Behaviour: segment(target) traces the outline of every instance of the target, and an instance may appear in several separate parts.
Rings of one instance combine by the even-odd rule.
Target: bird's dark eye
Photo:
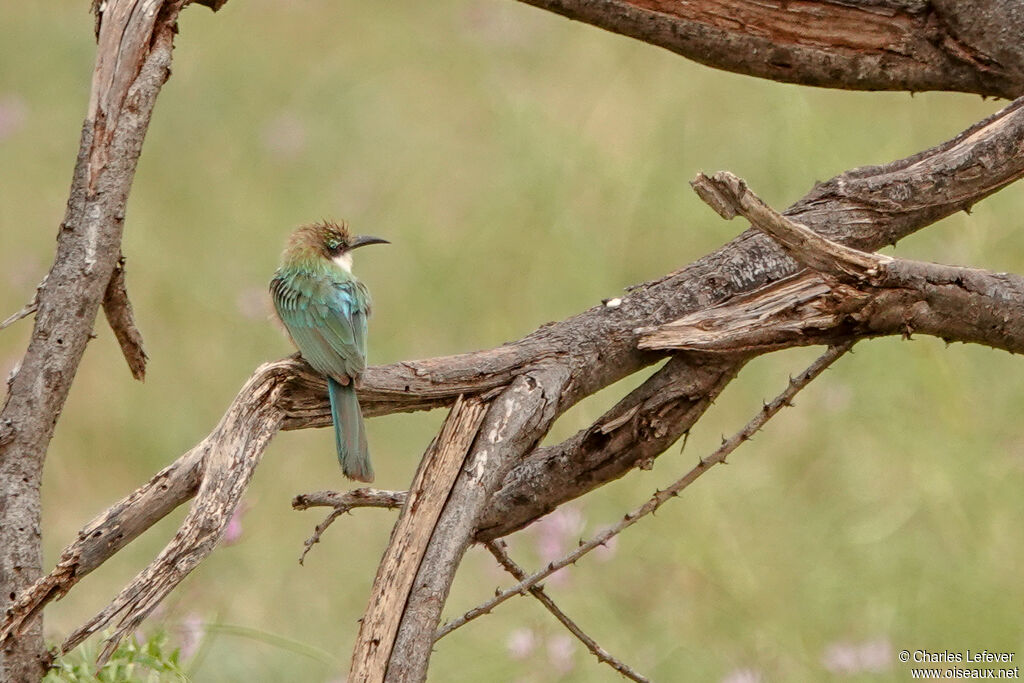
[[[341,245],[340,240],[332,239],[327,241],[326,245],[329,251],[334,253],[340,250]]]

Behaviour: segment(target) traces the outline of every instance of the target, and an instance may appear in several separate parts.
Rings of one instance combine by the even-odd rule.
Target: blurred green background
[[[718,219],[686,185],[697,171],[732,170],[778,207],[787,206],[819,181],[854,166],[888,162],[939,143],[1002,105],[967,95],[845,93],[789,86],[714,71],[658,49],[507,0],[452,0],[440,3],[234,0],[216,15],[199,6],[183,12],[171,79],[159,99],[130,200],[124,241],[130,291],[151,360],[145,385],[133,381],[102,318],[79,372],[50,450],[43,494],[47,569],[81,525],[206,435],[255,365],[292,352],[270,319],[266,287],[287,232],[299,222],[346,217],[358,230],[391,238],[393,246],[362,253],[358,270],[375,295],[370,362],[380,363],[491,347],[586,308],[628,286],[683,266],[733,237],[743,226]],[[907,680],[899,649],[1024,651],[1021,521],[1024,517],[1021,362],[1005,353],[917,338],[863,343],[732,459],[616,543],[548,582],[551,595],[605,647],[657,681]],[[146,625],[164,624],[185,648],[196,681],[336,681],[342,678],[371,582],[395,513],[365,509],[338,521],[300,567],[296,560],[320,513],[290,511],[294,493],[349,486],[337,470],[329,431],[312,430],[275,439],[247,495],[239,540],[214,552]],[[86,105],[94,45],[87,3],[0,3],[0,319],[23,305],[51,263]],[[607,486],[510,541],[512,555],[530,569],[616,519],[709,451],[817,354],[805,348],[753,362],[696,428],[683,455],[674,447],[653,468]],[[430,669],[434,681],[615,681],[619,676],[586,653],[534,600],[519,598],[439,643]],[[1016,186],[901,243],[897,254],[1024,273],[1021,186]],[[179,510],[47,610],[46,630],[55,640],[92,615],[164,545],[182,516]],[[381,488],[405,488],[442,414],[381,417],[368,423]],[[479,549],[470,551],[445,612],[453,617],[509,581]],[[604,391],[563,416],[551,438],[562,438],[585,426],[642,377]],[[32,323],[28,319],[0,333],[0,372],[5,376],[22,355]],[[209,624],[197,654],[189,633]]]

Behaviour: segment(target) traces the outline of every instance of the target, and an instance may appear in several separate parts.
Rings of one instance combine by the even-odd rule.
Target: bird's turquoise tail
[[[371,464],[363,420],[357,395],[351,382],[347,385],[343,385],[328,377],[328,388],[334,426],[337,452],[343,472],[349,478],[368,483],[373,481],[374,475]]]

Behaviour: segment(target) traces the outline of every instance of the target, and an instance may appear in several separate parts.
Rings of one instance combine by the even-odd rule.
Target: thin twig
[[[370,507],[394,509],[403,506],[408,496],[408,491],[392,491],[365,487],[342,493],[331,491],[321,491],[308,494],[300,494],[293,499],[292,506],[297,511],[319,506],[333,507],[334,509],[315,529],[313,534],[304,543],[304,549],[298,561],[303,565],[305,556],[315,544],[319,542],[323,533],[340,516],[358,507]]]
[[[343,513],[362,507],[393,508],[401,507],[407,499],[408,491],[400,490],[386,490],[369,487],[364,487],[344,492],[330,491],[319,491],[311,493],[297,495],[292,501],[292,509],[297,510],[304,510],[315,507],[332,507]]]
[[[33,296],[32,300],[28,303],[20,310],[16,312],[0,323],[0,330],[2,330],[16,322],[34,313],[38,307],[38,293]]]
[[[535,597],[578,639],[595,655],[599,662],[606,663],[627,678],[640,683],[649,683],[650,680],[613,656],[600,646],[594,639],[589,636],[567,615],[560,609],[539,585],[534,585],[529,588],[530,593]],[[501,539],[486,542],[485,546],[502,566],[519,581],[526,579],[528,574],[508,556],[505,544]]]
[[[658,491],[643,505],[626,515],[615,525],[584,543],[571,553],[524,579],[514,586],[497,594],[491,599],[442,626],[435,635],[435,641],[441,638],[474,619],[488,613],[495,607],[513,596],[525,594],[530,588],[562,568],[577,561],[592,550],[607,543],[610,539],[660,507],[664,502],[676,496],[714,465],[721,463],[741,444],[748,440],[785,406],[792,405],[793,397],[853,346],[854,342],[847,342],[836,346],[832,346],[799,375],[790,379],[788,386],[771,402],[765,405],[741,430],[725,441],[713,454],[703,459],[684,476],[665,489]]]

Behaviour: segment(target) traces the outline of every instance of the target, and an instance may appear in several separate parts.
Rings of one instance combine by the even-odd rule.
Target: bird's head
[[[388,240],[372,236],[352,235],[346,222],[325,221],[300,227],[294,231],[289,241],[289,250],[312,250],[320,256],[333,261],[343,268],[350,271],[352,263],[352,251],[357,248],[371,244],[389,244]]]

